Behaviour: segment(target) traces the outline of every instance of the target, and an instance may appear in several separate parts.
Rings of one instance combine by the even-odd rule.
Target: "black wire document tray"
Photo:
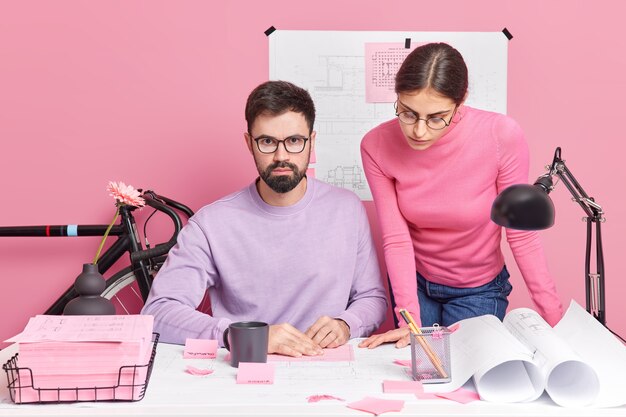
[[[152,342],[152,349],[148,363],[143,365],[136,365],[120,366],[116,383],[101,384],[97,383],[90,387],[89,381],[82,383],[77,387],[45,387],[41,384],[42,376],[38,380],[37,375],[33,375],[32,369],[18,366],[18,352],[2,366],[7,375],[9,395],[12,401],[17,404],[26,403],[56,403],[90,401],[138,401],[143,399],[147,388],[154,362],[159,337],[159,333],[153,333]]]

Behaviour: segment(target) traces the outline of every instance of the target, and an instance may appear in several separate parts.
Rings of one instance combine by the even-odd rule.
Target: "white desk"
[[[4,371],[0,378],[0,416],[23,416],[27,415],[48,416],[72,415],[117,416],[123,415],[226,416],[281,416],[285,415],[312,416],[371,416],[371,414],[347,408],[345,404],[369,396],[381,398],[406,400],[401,413],[386,413],[382,416],[464,416],[471,415],[494,416],[626,416],[626,407],[601,409],[593,408],[564,408],[557,406],[546,396],[532,403],[497,404],[479,401],[464,405],[448,400],[418,400],[411,394],[382,394],[382,379],[408,379],[402,367],[392,363],[394,359],[410,359],[410,349],[397,350],[391,344],[371,351],[355,348],[355,362],[277,363],[274,385],[236,385],[235,380],[236,370],[223,360],[227,352],[221,348],[215,360],[182,360],[183,346],[159,344],[151,379],[144,399],[138,402],[86,403],[36,405],[23,404],[17,405],[10,402]],[[183,372],[187,365],[214,369],[214,374],[200,377]],[[347,401],[324,401],[308,404],[306,397],[318,394],[327,394],[342,398]],[[5,363],[15,352],[15,346],[0,351],[0,362]]]

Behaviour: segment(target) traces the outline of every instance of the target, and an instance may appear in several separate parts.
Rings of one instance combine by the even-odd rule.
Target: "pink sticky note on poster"
[[[193,339],[187,338],[186,341],[183,356],[183,358],[188,359],[214,359],[216,356],[218,345],[217,340],[203,339]]]
[[[449,399],[457,402],[465,404],[474,401],[480,400],[479,395],[475,392],[464,388],[460,388],[455,391],[447,393],[435,393],[439,397]]]
[[[386,412],[393,411],[401,411],[404,406],[404,400],[392,400],[382,399],[371,397],[366,397],[359,401],[348,404],[347,403],[347,407],[354,409],[371,413],[375,415],[379,415]]]
[[[383,380],[383,393],[423,393],[423,384],[419,381],[414,381],[392,380]]]
[[[397,98],[394,87],[395,85],[395,75],[408,54],[417,46],[422,44],[413,42],[408,49],[404,43],[365,43],[365,84],[366,102],[371,103],[393,103]]]
[[[254,363],[240,362],[238,369],[236,382],[239,384],[274,384],[274,365],[271,363]]]

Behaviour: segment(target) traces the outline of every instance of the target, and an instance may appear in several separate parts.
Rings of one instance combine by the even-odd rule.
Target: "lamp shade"
[[[522,230],[540,230],[550,228],[554,223],[555,214],[554,206],[545,189],[539,185],[517,184],[507,188],[499,194],[492,205],[491,216],[492,221],[501,226],[508,228]]]

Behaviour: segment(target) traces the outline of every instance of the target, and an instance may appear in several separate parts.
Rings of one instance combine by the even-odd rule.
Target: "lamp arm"
[[[561,149],[559,146],[555,151],[555,155],[548,175],[556,175],[565,185],[573,197],[574,201],[578,203],[590,219],[600,221],[604,221],[603,216],[604,212],[601,206],[595,202],[593,198],[588,196],[582,187],[571,172],[567,167],[564,160],[560,159]]]
[[[550,184],[550,190],[554,188],[549,177],[556,175],[565,185],[573,197],[574,201],[578,203],[588,216],[583,219],[587,224],[587,235],[585,255],[585,286],[587,310],[602,324],[606,326],[605,303],[605,277],[603,251],[600,225],[604,220],[602,207],[595,202],[593,198],[588,196],[561,158],[561,151],[560,147],[556,149],[553,161],[548,173],[538,179],[539,185]],[[591,273],[591,260],[593,228],[594,224],[596,231],[595,235],[596,251],[596,273]]]

